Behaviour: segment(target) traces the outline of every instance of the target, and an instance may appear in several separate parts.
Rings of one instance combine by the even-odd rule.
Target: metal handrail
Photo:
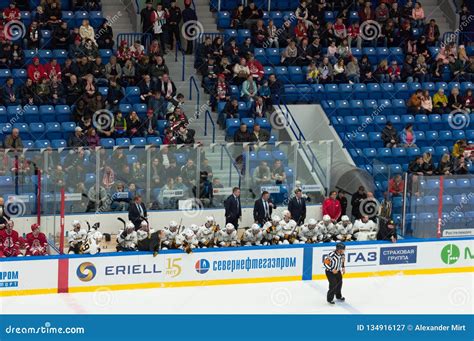
[[[152,39],[152,35],[149,33],[119,33],[116,38],[116,47],[120,46],[120,42],[123,40],[127,41],[130,47],[134,42],[136,40],[140,40],[144,46],[147,51],[149,47]],[[146,38],[143,40],[141,39]]]
[[[190,77],[189,94],[189,100],[192,100],[192,96],[193,84],[196,91],[196,95],[197,99],[196,104],[196,108],[199,108],[200,102],[200,89],[198,85],[194,76],[192,76]]]
[[[177,42],[175,52],[175,62],[179,61],[178,60],[178,49],[181,53],[182,57],[182,81],[186,80],[185,79],[185,55],[184,51],[181,46],[180,42]]]
[[[282,102],[285,110],[282,110],[280,104],[278,105],[282,113],[285,113],[285,118],[289,125],[289,127],[296,139],[300,142],[306,141],[303,133],[293,116],[286,103]],[[312,170],[316,172],[318,176],[324,184],[326,181],[326,176],[314,153],[309,145],[307,146],[308,152],[309,150],[310,155],[308,155],[305,148],[303,144],[301,144],[304,153],[308,160],[311,160]],[[317,169],[313,166],[317,165]],[[292,123],[294,123],[294,128]]]
[[[212,143],[215,143],[215,129],[216,131],[215,123],[213,119],[209,110],[206,110],[205,114],[204,135],[205,136],[207,136],[207,128],[208,116],[212,126]]]

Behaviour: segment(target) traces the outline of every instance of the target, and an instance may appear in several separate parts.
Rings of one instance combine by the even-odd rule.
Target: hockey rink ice
[[[348,301],[330,306],[326,302],[327,281],[304,281],[214,286],[147,289],[141,290],[110,291],[105,287],[93,292],[9,297],[0,297],[0,308],[3,314],[334,314],[473,314],[474,273],[454,273],[452,274],[404,276],[391,276],[364,278],[349,278],[344,280],[343,294]]]

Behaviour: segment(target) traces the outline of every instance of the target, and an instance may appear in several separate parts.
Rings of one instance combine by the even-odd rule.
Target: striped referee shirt
[[[337,253],[336,251],[332,251],[325,257],[324,262],[323,262],[326,269],[326,271],[335,271],[333,270],[341,271],[342,268],[344,264],[344,260],[345,256],[342,254]]]

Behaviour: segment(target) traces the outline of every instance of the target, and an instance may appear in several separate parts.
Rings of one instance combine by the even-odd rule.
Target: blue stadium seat
[[[89,13],[86,11],[77,11],[75,12],[74,13],[74,25],[78,27],[79,27],[82,25],[82,21],[85,19],[89,19]]]
[[[393,160],[397,162],[402,163],[406,160],[407,156],[407,148],[402,148],[398,147],[396,148],[392,148],[392,156]]]
[[[364,147],[363,152],[364,157],[371,159],[376,157],[377,155],[377,150],[374,148],[365,148]]]
[[[352,84],[346,83],[342,84],[339,84],[340,99],[349,100],[353,97],[353,89]]]
[[[131,139],[131,144],[135,146],[144,146],[148,143],[146,143],[146,138],[139,137],[135,137]]]
[[[36,122],[32,122],[34,123],[30,123],[29,128],[30,133],[35,139],[39,139],[43,137],[45,133],[45,125],[42,123]]]
[[[46,134],[45,135],[47,139],[52,140],[60,139],[62,136],[60,123],[58,122],[47,122],[45,125],[45,130]]]
[[[43,122],[48,122],[55,121],[56,119],[56,115],[54,106],[50,105],[41,105],[38,109],[38,115]],[[67,119],[69,120],[70,116],[68,115]],[[57,120],[60,122],[62,121]],[[39,119],[40,118],[36,119],[39,120]]]
[[[71,133],[75,131],[76,124],[73,122],[62,122],[61,125],[63,133],[63,134],[70,135],[67,133]]]
[[[381,138],[381,133],[379,132],[369,132],[368,134],[371,147],[374,148],[380,148],[384,147],[383,144],[383,142]]]
[[[267,64],[267,61],[265,49],[261,48],[255,48],[254,51],[254,56],[256,60],[257,60],[263,65]],[[267,73],[264,66],[264,74]]]
[[[111,138],[103,138],[99,140],[102,147],[107,148],[111,148],[115,146],[115,140]]]
[[[259,124],[261,128],[266,130],[270,132],[271,130],[271,125],[267,118],[257,118],[256,117],[255,122]]]
[[[55,139],[51,141],[51,147],[54,148],[63,148],[67,147],[67,143],[66,140],[60,139]]]
[[[40,116],[38,107],[34,105],[28,105],[23,108],[24,121],[28,123],[37,122],[40,120]]]
[[[366,84],[362,83],[357,83],[353,85],[354,95],[354,99],[367,99],[368,97],[367,88]]]
[[[99,11],[90,11],[89,13],[89,17],[90,23],[94,28],[98,28],[104,21],[105,20],[101,12]]]
[[[113,50],[107,49],[100,49],[99,52],[99,54],[102,60],[103,64],[107,64],[109,62],[110,58],[113,54]]]
[[[382,91],[381,86],[377,83],[370,83],[368,84],[367,85],[367,90],[370,94],[370,98],[375,99],[381,99],[382,97]]]
[[[352,115],[358,116],[356,115],[364,115],[365,111],[364,110],[364,104],[362,100],[350,100],[349,102]]]
[[[35,148],[46,148],[51,147],[50,141],[48,140],[36,140],[35,143]]]
[[[416,130],[421,130],[426,131],[424,130],[429,130],[430,125],[429,124],[429,120],[428,115],[421,114],[417,114],[415,117],[415,121],[414,128]]]
[[[162,145],[162,141],[160,137],[148,137],[147,140],[147,144],[154,145],[154,146],[158,146]]]
[[[54,114],[55,111],[55,117],[56,121],[61,123],[69,121],[71,118],[71,108],[67,105],[56,105],[53,112],[50,107],[48,108],[44,107],[43,109],[48,111],[47,115],[51,114],[50,113]],[[40,113],[42,109],[42,106],[40,106]],[[43,117],[43,113],[42,113],[42,117]]]
[[[116,138],[115,141],[115,145],[117,146],[126,147],[130,146],[130,139],[128,138]]]
[[[392,153],[391,148],[378,148],[377,151],[377,158],[383,158],[387,159],[388,162],[390,157],[391,159]]]
[[[266,51],[266,58],[269,63],[275,66],[279,65],[280,63],[281,58],[279,49],[277,48],[267,48]]]
[[[397,94],[397,97],[405,100],[408,99],[411,94],[410,93],[407,83],[395,83],[395,90]]]
[[[313,95],[312,94],[312,89],[310,85],[306,84],[297,84],[296,87],[297,92],[299,95],[297,99],[298,104],[299,103],[311,103]]]
[[[407,112],[406,104],[404,100],[402,99],[393,99],[392,102],[393,109],[393,113],[396,115],[405,115]]]
[[[445,146],[436,146],[434,156],[441,157],[443,154],[448,153],[449,155],[449,148]]]

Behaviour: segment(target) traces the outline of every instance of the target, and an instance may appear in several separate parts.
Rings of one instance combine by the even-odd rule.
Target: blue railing
[[[235,161],[230,152],[225,144],[221,144],[221,159],[220,170],[223,170],[224,156],[224,150],[227,155],[228,156],[231,167],[229,167],[229,186],[233,186],[232,183],[232,169],[234,168],[236,171],[238,175],[239,183],[238,185],[240,188],[241,184],[241,172],[237,166]]]
[[[189,100],[192,100],[192,95],[193,97],[192,91],[193,93],[193,86],[196,90],[196,100],[197,98],[196,104],[196,108],[197,108],[196,112],[197,118],[199,118],[200,106],[200,89],[198,85],[194,76],[191,76],[190,78]]]
[[[179,61],[178,60],[178,51],[181,52],[182,58],[182,81],[186,80],[185,79],[185,55],[184,51],[181,46],[180,42],[177,42],[175,52],[175,62]]]
[[[128,45],[131,46],[136,40],[140,40],[145,49],[148,50],[152,40],[152,35],[149,33],[121,33],[117,35],[116,40],[116,47],[118,48],[123,40],[127,41]]]
[[[205,115],[205,121],[204,132],[204,136],[207,136],[208,124],[208,117],[212,127],[212,143],[215,143],[215,129],[216,131],[215,123],[209,110],[206,110]]]
[[[293,116],[286,103],[282,102],[282,103],[278,105],[280,112],[285,115],[285,119],[290,129],[294,136],[299,142],[303,142],[306,140],[302,131]],[[314,171],[323,183],[326,183],[327,179],[326,175],[318,161],[310,145],[305,145],[301,143],[301,147],[303,152],[308,160],[310,160],[311,166],[312,167],[311,171]],[[327,184],[328,187],[331,184]],[[282,104],[284,109],[282,109]],[[329,190],[329,188],[326,189]]]

